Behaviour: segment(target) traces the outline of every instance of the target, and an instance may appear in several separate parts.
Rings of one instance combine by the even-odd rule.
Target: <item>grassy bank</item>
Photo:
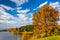
[[[52,37],[40,38],[36,40],[60,40],[60,36],[50,36]]]

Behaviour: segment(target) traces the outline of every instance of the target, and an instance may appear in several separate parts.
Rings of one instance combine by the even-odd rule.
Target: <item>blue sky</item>
[[[60,6],[60,0],[0,0],[0,29],[4,29],[9,28],[19,27],[25,25],[32,24],[33,21],[32,20],[33,16],[31,16],[41,8],[39,7],[42,7],[44,5],[48,5],[53,6],[56,10],[60,10],[59,8]]]

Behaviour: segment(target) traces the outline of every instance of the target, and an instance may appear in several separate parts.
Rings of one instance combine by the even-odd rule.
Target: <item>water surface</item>
[[[18,40],[20,38],[19,35],[17,35],[7,32],[0,32],[0,40]]]

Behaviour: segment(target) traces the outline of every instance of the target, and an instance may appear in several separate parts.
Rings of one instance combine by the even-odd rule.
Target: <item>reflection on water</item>
[[[19,35],[17,35],[7,32],[0,32],[0,40],[18,40],[20,38]]]

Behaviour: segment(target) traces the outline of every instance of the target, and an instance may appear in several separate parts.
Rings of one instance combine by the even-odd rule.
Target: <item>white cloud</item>
[[[53,7],[54,8],[59,8],[60,7],[60,3],[58,2],[54,2],[53,4],[51,1],[49,5]]]
[[[2,29],[6,28],[19,27],[23,25],[31,24],[28,22],[33,20],[30,19],[32,18],[28,18],[33,14],[28,13],[30,14],[24,14],[26,13],[30,11],[31,10],[25,9],[27,10],[21,10],[21,13],[16,15],[19,17],[14,17],[14,16],[6,12],[4,8],[2,7],[0,7],[0,28],[4,28]],[[19,10],[19,9],[18,8],[18,10]],[[22,15],[22,13],[23,13],[23,14]]]
[[[11,15],[5,11],[3,7],[0,7],[0,27],[1,29],[5,29],[14,27],[18,27],[20,25],[16,24],[18,23],[20,19],[18,19],[18,18]]]
[[[0,7],[4,8],[8,10],[14,10],[14,9],[8,6],[1,4],[0,3]]]
[[[38,9],[39,8],[47,4],[49,2],[47,1],[45,2],[40,5],[39,5]]]
[[[52,2],[51,1],[49,5],[56,5],[60,3],[58,2],[53,2],[55,3]]]
[[[48,3],[48,1],[47,1],[43,3],[38,6],[37,8],[33,9],[34,10],[38,9],[39,8],[40,8]]]
[[[9,1],[15,2],[17,6],[21,5],[26,2],[28,2],[28,0],[11,0]]]
[[[20,20],[27,22],[25,21],[29,22],[27,21],[30,20],[30,22],[32,17],[30,13],[29,15],[27,14],[17,14]],[[30,17],[29,18],[29,16],[30,16]]]
[[[17,22],[10,20],[12,21],[4,20],[0,20],[0,23],[4,23],[13,24],[17,23]]]
[[[17,10],[19,13],[20,8],[21,9],[23,8],[21,7],[12,8],[12,7],[1,4],[0,5],[0,9],[2,10],[6,9],[7,10],[14,11],[12,10]],[[26,11],[28,10],[27,8]],[[1,7],[2,7],[2,8],[1,9]],[[3,8],[5,9],[2,9]]]
[[[7,23],[13,23],[15,21],[7,21],[12,18],[13,19],[14,18],[16,17],[14,17],[8,13],[6,12],[4,11],[6,10],[1,10],[4,8],[0,7],[1,8],[0,11],[0,22]]]
[[[23,8],[22,7],[18,7],[15,9],[19,10]]]
[[[17,12],[20,13],[26,13],[30,11],[29,9],[22,10],[18,9]]]
[[[20,18],[22,19],[26,17],[26,15],[24,14],[17,14],[19,17]]]
[[[50,2],[49,6],[51,6],[55,9],[60,12],[60,3],[58,2],[53,2],[55,3]]]

